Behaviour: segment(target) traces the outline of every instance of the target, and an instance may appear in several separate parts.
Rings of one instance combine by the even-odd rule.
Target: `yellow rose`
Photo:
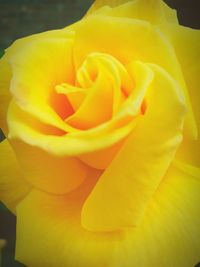
[[[0,199],[17,215],[17,230],[16,259],[31,267],[192,267],[200,261],[200,154],[198,132],[200,121],[199,103],[200,97],[199,82],[200,60],[200,31],[179,26],[175,12],[160,0],[97,0],[83,19],[75,24],[61,30],[50,31],[18,40],[8,49],[0,62],[0,99],[1,103],[0,116],[0,125],[7,138],[0,145],[2,158],[0,168]]]

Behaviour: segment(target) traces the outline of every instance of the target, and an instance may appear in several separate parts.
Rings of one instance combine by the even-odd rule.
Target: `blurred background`
[[[52,29],[61,28],[78,20],[82,17],[94,0],[0,0],[0,57],[3,50],[11,44],[15,40],[24,36]],[[2,258],[0,254],[0,267],[20,267],[24,266],[14,260],[15,238],[15,232],[16,218],[0,203],[0,247],[5,243],[1,239],[7,240],[7,243],[2,251]],[[166,0],[165,2],[177,10],[179,20],[180,24],[195,28],[200,29],[200,0]],[[3,133],[0,132],[0,139],[3,140]]]
[[[81,18],[93,1],[91,0],[0,0],[0,48],[4,48],[11,44],[17,38],[51,29],[60,28],[72,23]]]
[[[6,48],[8,46],[17,38],[51,29],[61,28],[76,21],[81,18],[93,1],[94,0],[0,0],[0,49]],[[177,9],[180,22],[184,25],[187,25],[195,28],[199,28],[200,18],[200,0],[165,0],[172,7]]]

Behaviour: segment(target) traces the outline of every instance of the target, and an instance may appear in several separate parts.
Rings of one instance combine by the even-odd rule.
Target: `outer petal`
[[[1,156],[0,169],[0,201],[1,201],[10,209],[14,212],[15,212],[15,208],[18,203],[30,192],[31,188],[31,186],[24,180],[15,155],[12,149],[7,140],[4,140],[4,141],[0,143],[0,152]]]
[[[48,38],[66,38],[67,35],[68,37],[69,31],[73,30],[72,29],[72,26],[71,26],[64,29],[55,30],[51,30],[44,32],[31,35],[28,36],[23,38],[17,39],[10,47],[6,49],[6,51],[10,56],[15,54],[23,50],[26,46],[35,41]]]
[[[8,52],[8,58],[12,68],[13,74],[10,87],[11,92],[20,107],[43,122],[59,128],[68,132],[68,128],[61,118],[64,118],[73,111],[65,96],[56,94],[55,90],[55,86],[64,82],[73,82],[74,76],[72,58],[73,32],[66,32],[66,37],[54,37],[36,38],[22,49],[14,53]]]
[[[165,36],[153,25],[149,22],[137,19],[119,17],[103,16],[98,14],[96,15],[92,15],[76,24],[76,34],[74,48],[74,54],[76,66],[77,68],[81,66],[87,55],[94,52],[106,53],[111,55],[117,59],[125,65],[135,60],[151,61],[165,67],[172,75],[173,73],[176,78],[179,71],[175,54],[172,47]]]
[[[90,168],[78,159],[74,157],[67,157],[65,156],[61,157],[50,154],[41,149],[16,140],[12,140],[11,143],[17,156],[22,173],[25,180],[35,187],[50,193],[59,194],[63,194],[71,191],[78,187],[84,180]]]
[[[191,167],[180,167],[175,166],[169,170],[165,179],[149,204],[143,221],[141,225],[135,228],[129,228],[122,232],[105,233],[99,234],[89,232],[80,227],[80,210],[86,196],[91,189],[92,184],[85,184],[77,191],[73,192],[70,196],[64,196],[60,197],[50,195],[37,191],[32,192],[18,207],[17,212],[18,219],[17,224],[17,235],[16,258],[28,266],[35,267],[64,267],[68,266],[73,267],[131,267],[170,267],[174,266],[179,267],[189,267],[194,266],[199,261],[200,249],[200,220],[199,215],[200,209],[199,205],[200,199],[200,170],[196,170]],[[87,179],[86,182],[91,183],[93,179]]]
[[[8,129],[7,131],[6,116],[8,105],[8,104],[11,98],[10,91],[10,84],[12,77],[12,71],[11,67],[9,63],[9,58],[13,56],[13,55],[16,56],[16,54],[21,53],[29,47],[33,45],[33,43],[38,41],[39,40],[44,42],[45,39],[49,39],[50,38],[55,39],[53,40],[60,38],[61,40],[64,38],[69,37],[70,33],[69,29],[65,29],[61,30],[54,30],[32,35],[24,38],[19,39],[12,44],[6,51],[5,55],[0,60],[0,114],[0,126],[3,130],[6,135],[7,135]]]
[[[135,0],[131,1],[125,0],[118,1],[114,0],[96,0],[92,6],[89,10],[87,14],[88,15],[95,13],[112,16],[123,17],[127,17],[145,20],[155,24],[160,25],[167,23],[178,23],[177,14],[176,16],[176,11],[169,7],[164,1],[160,0]]]
[[[186,83],[189,93],[192,104],[193,109],[198,128],[198,133],[200,134],[200,91],[199,87],[200,61],[200,30],[195,30],[183,27],[178,27],[172,26],[168,28],[169,32],[169,35],[174,45],[176,53],[180,62]],[[200,137],[199,135],[197,140],[191,140],[185,139],[180,149],[178,154],[178,158],[197,166],[200,166]]]
[[[147,98],[147,111],[135,130],[125,143],[123,147],[103,174],[92,192],[84,204],[82,214],[82,223],[85,228],[94,231],[111,231],[121,229],[125,227],[138,225],[143,217],[144,213],[149,201],[162,179],[172,160],[179,145],[182,140],[182,130],[185,113],[185,108],[180,89],[174,80],[163,70],[157,66],[149,64],[150,68],[154,71],[155,75],[151,90],[149,89],[150,99]]]
[[[11,99],[11,96],[9,90],[9,86],[12,73],[11,74],[11,69],[7,61],[5,55],[0,61],[0,127],[7,136],[8,128],[7,130],[6,115],[7,111],[10,99]]]

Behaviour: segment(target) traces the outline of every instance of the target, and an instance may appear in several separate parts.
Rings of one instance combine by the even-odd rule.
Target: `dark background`
[[[52,29],[61,28],[80,19],[84,14],[93,1],[94,0],[18,0],[0,0],[0,50],[3,50],[11,44],[15,39],[28,35]],[[2,205],[0,205],[0,238],[3,238],[7,240],[7,244],[3,251],[2,266],[0,262],[0,267],[19,267],[24,265],[14,261],[15,231],[16,218]],[[180,24],[195,28],[200,28],[200,0],[166,0],[165,2],[178,11],[178,16]],[[0,131],[0,139],[2,139],[3,135]],[[4,155],[0,155],[1,158]]]
[[[94,0],[0,0],[0,48],[4,48],[11,44],[17,38],[51,29],[60,28],[72,23],[81,18],[93,1]]]
[[[0,49],[5,48],[13,42],[17,38],[51,29],[61,28],[81,18],[93,1],[94,0],[0,0]],[[198,29],[200,22],[200,0],[165,0],[170,6],[177,9],[180,22],[181,23]]]

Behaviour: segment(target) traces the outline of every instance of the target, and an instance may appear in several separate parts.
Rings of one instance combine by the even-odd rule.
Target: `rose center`
[[[111,119],[119,110],[121,105],[130,94],[134,87],[134,82],[125,67],[116,59],[110,55],[99,53],[93,53],[87,56],[87,57],[81,66],[77,71],[74,85],[64,83],[57,85],[55,89],[58,94],[62,94],[66,96],[74,111],[72,115],[66,116],[65,121],[72,126],[83,130],[95,127]]]

